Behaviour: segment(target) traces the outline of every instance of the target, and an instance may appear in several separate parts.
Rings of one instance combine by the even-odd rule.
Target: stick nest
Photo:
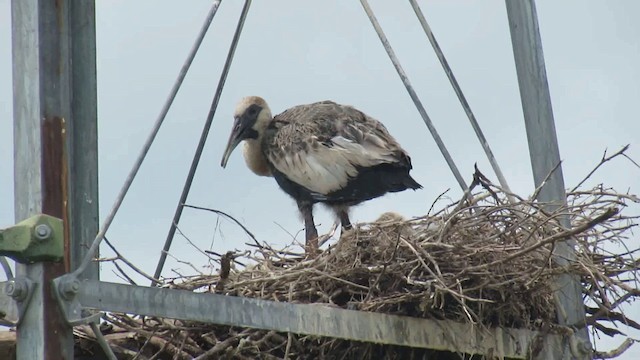
[[[620,213],[628,202],[639,202],[638,198],[628,194],[620,194],[601,186],[587,191],[574,191],[568,195],[568,206],[545,212],[541,203],[508,194],[477,177],[474,185],[483,185],[483,190],[423,217],[407,220],[394,213],[385,213],[376,222],[354,226],[314,259],[305,259],[303,254],[292,251],[294,246],[282,250],[263,244],[251,244],[253,250],[240,254],[230,252],[220,257],[221,268],[218,274],[166,279],[162,285],[167,287],[292,303],[313,303],[349,309],[436,319],[447,319],[490,327],[525,328],[546,331],[558,330],[554,290],[558,275],[567,274],[580,280],[585,301],[586,323],[593,334],[623,335],[620,325],[640,329],[640,325],[623,314],[621,306],[638,296],[638,242],[627,239],[638,218]],[[432,354],[427,350],[406,348],[200,323],[152,318],[141,319],[123,314],[107,314],[114,348],[145,358],[158,354],[175,358],[281,359],[285,358],[368,359],[373,358],[406,359]],[[575,259],[555,261],[554,253],[562,256],[564,240],[573,243],[577,251]],[[571,228],[564,227],[562,221],[571,221]]]

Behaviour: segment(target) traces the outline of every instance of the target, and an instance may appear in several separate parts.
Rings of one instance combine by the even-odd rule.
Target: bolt
[[[20,302],[26,299],[28,292],[28,285],[24,281],[16,280],[9,280],[5,285],[4,290],[5,294],[11,297],[16,301]]]
[[[592,350],[593,350],[590,342],[582,339],[578,342],[578,351],[582,353],[581,354],[585,355],[587,354],[591,354]]]
[[[46,240],[51,236],[52,232],[51,228],[47,225],[45,224],[40,224],[35,227],[35,237],[40,240]]]
[[[72,300],[80,289],[80,281],[77,279],[72,279],[74,280],[69,280],[64,282],[61,286],[59,292],[60,290],[60,295],[66,300]]]

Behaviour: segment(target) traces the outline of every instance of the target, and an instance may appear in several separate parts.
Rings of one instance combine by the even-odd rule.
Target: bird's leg
[[[346,230],[351,230],[352,226],[349,219],[348,212],[348,207],[344,206],[334,206],[333,208],[336,214],[336,215],[341,223],[343,229]]]
[[[338,211],[338,216],[341,223],[343,229],[346,230],[351,230],[352,226],[349,219],[348,213],[346,209],[342,209]]]
[[[305,232],[306,236],[305,249],[306,254],[311,257],[315,257],[319,251],[318,238],[318,233],[314,222],[312,210],[314,204],[306,202],[298,202],[298,207],[303,217],[305,225]]]

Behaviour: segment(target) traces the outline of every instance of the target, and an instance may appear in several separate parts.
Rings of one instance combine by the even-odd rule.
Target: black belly
[[[381,196],[389,192],[397,192],[409,189],[417,189],[422,187],[409,174],[409,168],[398,164],[382,164],[373,167],[365,168],[358,168],[358,175],[350,179],[345,187],[325,194],[316,193],[292,181],[282,173],[276,169],[272,169],[272,174],[281,188],[298,202],[306,202],[315,203],[320,202],[332,205],[352,205]]]

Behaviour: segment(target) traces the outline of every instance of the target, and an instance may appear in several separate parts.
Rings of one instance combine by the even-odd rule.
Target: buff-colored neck
[[[247,165],[251,171],[260,176],[271,176],[271,172],[268,165],[267,160],[262,152],[261,148],[261,144],[262,136],[256,139],[245,140],[244,149],[243,153]]]
[[[262,176],[272,176],[267,160],[262,151],[261,143],[262,143],[263,136],[267,127],[272,120],[271,112],[265,101],[262,110],[258,116],[257,120],[253,127],[259,134],[257,139],[248,139],[244,141],[244,156],[247,166],[256,174]]]

